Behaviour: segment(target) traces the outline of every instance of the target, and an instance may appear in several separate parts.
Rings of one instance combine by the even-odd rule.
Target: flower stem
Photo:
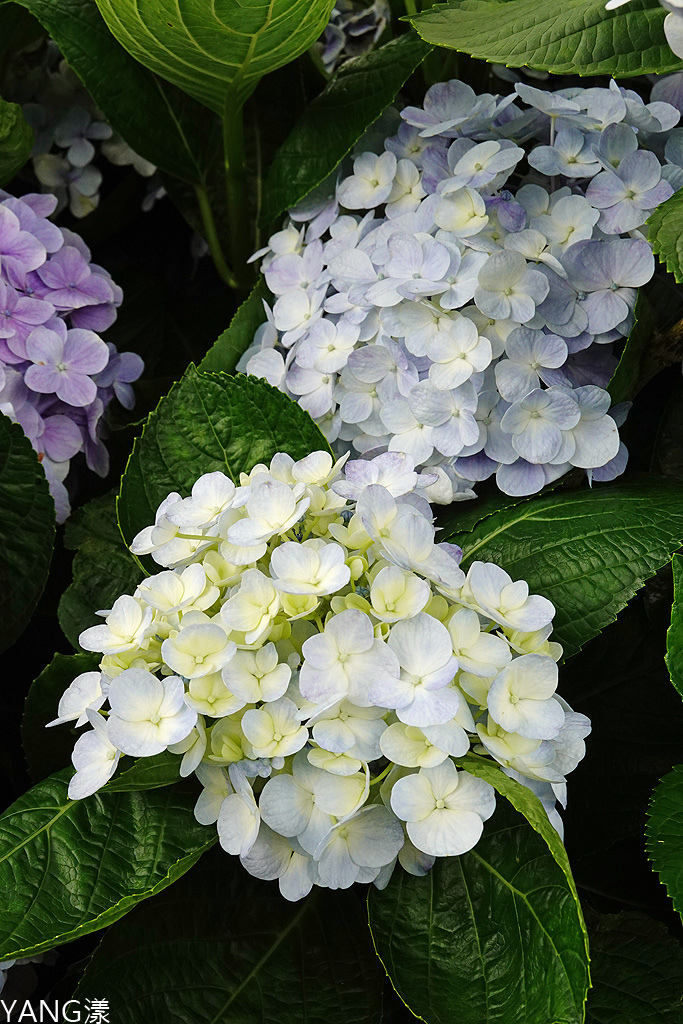
[[[232,288],[238,288],[238,283],[226,261],[218,234],[216,224],[206,190],[203,186],[195,186],[195,191],[204,230],[205,237],[215,266],[218,273],[228,286]]]
[[[242,108],[234,91],[230,91],[226,99],[223,117],[223,144],[226,196],[230,235],[229,242],[230,257],[237,288],[248,289],[251,283],[251,274],[247,261],[252,251],[252,232],[249,216],[247,188],[247,173],[245,153]]]
[[[382,781],[386,777],[390,771],[394,766],[391,762],[383,771],[381,774],[372,779],[369,784],[371,786],[375,785]]]

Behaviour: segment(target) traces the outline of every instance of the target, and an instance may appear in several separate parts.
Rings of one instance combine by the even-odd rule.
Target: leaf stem
[[[206,190],[203,186],[196,185],[195,191],[207,243],[217,271],[220,276],[230,288],[238,288],[238,283],[226,261],[218,234],[216,224]]]
[[[237,288],[243,290],[249,288],[251,284],[250,268],[247,262],[252,250],[252,231],[249,216],[247,188],[247,173],[245,152],[242,108],[235,93],[232,89],[227,96],[223,116],[223,145],[227,208],[230,234],[229,243],[230,257]]]

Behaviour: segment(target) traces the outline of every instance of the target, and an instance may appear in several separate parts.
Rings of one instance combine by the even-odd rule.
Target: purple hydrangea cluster
[[[316,47],[326,71],[331,74],[346,60],[366,53],[373,49],[391,19],[391,10],[388,0],[374,0],[370,3],[365,0],[337,0],[331,13],[329,22],[317,43]]]
[[[128,409],[135,403],[131,385],[143,371],[143,360],[135,353],[118,353],[114,344],[104,342],[98,335],[113,323],[123,294],[105,269],[91,262],[91,253],[78,235],[49,221],[57,202],[55,196],[31,194],[18,199],[0,191],[0,411],[21,425],[44,466],[60,523],[71,511],[65,484],[71,458],[83,450],[88,467],[103,477],[108,472],[108,453],[102,439],[104,412],[114,395]]]
[[[259,254],[274,302],[239,368],[268,379],[306,408],[337,447],[370,457],[387,450],[408,453],[422,470],[421,493],[436,503],[474,497],[474,485],[495,474],[498,487],[509,495],[530,495],[576,466],[596,480],[611,480],[624,470],[628,455],[617,431],[626,409],[611,407],[606,387],[616,364],[611,344],[630,333],[637,290],[654,275],[654,257],[642,229],[650,213],[683,184],[683,129],[676,128],[680,110],[660,98],[646,104],[639,95],[612,82],[608,88],[570,88],[549,93],[519,82],[509,96],[477,95],[466,83],[451,81],[430,87],[422,107],[403,108],[398,132],[385,140],[382,153],[357,151],[324,198],[311,198],[290,212],[288,222]]]

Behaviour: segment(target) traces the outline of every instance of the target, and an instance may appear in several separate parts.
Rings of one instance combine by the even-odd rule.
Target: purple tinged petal
[[[49,394],[56,393],[61,381],[61,374],[54,364],[50,365],[33,364],[27,368],[24,378],[25,384],[33,391],[40,393]]]
[[[79,427],[69,416],[59,415],[47,416],[44,421],[45,428],[41,438],[42,447],[49,458],[56,462],[62,462],[72,458],[84,445]]]
[[[109,360],[109,351],[105,343],[95,333],[79,329],[73,329],[68,332],[63,354],[63,360],[70,370],[76,371],[81,374],[87,374],[96,373],[104,369]]]
[[[61,338],[57,332],[42,326],[31,332],[26,342],[26,349],[28,357],[33,363],[55,365],[63,359],[65,340]]]
[[[93,381],[86,375],[77,373],[59,372],[60,380],[56,392],[58,397],[67,404],[76,407],[84,407],[89,405],[97,398],[97,388]]]

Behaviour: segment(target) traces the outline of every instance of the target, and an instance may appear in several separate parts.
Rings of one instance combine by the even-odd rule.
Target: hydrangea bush
[[[350,173],[340,175],[330,200],[298,206],[260,254],[274,304],[241,366],[279,386],[309,411],[339,450],[408,452],[422,470],[419,492],[440,504],[474,496],[475,484],[495,474],[498,488],[513,496],[531,495],[575,466],[585,470],[591,480],[612,480],[624,470],[628,455],[617,433],[626,408],[611,407],[606,387],[616,364],[612,345],[631,331],[636,293],[654,274],[654,258],[641,229],[651,212],[683,183],[683,153],[678,109],[661,99],[645,104],[637,92],[616,86],[543,91],[521,83],[510,96],[478,95],[462,81],[432,85],[421,107],[405,106],[399,131],[385,141],[383,153],[357,152]]]
[[[105,269],[92,262],[89,249],[78,235],[48,220],[58,203],[54,195],[29,194],[17,199],[0,190],[0,412],[20,424],[37,453],[47,476],[60,523],[71,511],[65,482],[73,456],[83,451],[89,469],[105,477],[110,463],[103,439],[105,410],[114,396],[125,408],[133,408],[134,397],[131,385],[140,375],[144,364],[136,353],[118,353],[115,345],[103,341],[99,335],[114,322],[123,294]]]
[[[683,388],[683,127],[682,0],[515,0],[436,4],[406,0],[283,0],[201,3],[191,0],[22,0],[0,6],[0,348],[0,651],[13,649],[0,702],[7,741],[0,763],[0,1006],[8,1020],[81,1019],[87,1024],[160,1021],[397,1024],[411,1014],[429,1024],[579,1024],[601,1020],[679,1022],[683,967],[679,913],[683,899],[683,579]],[[114,393],[127,405],[142,362],[105,343],[123,337],[148,363],[138,420],[117,431],[111,462],[124,467],[120,481],[80,470],[106,468],[105,407]],[[166,215],[143,216],[135,174],[117,173],[100,189],[103,156],[162,174]],[[126,319],[107,335],[122,293],[86,248],[126,286]],[[57,530],[48,478],[62,519],[70,492],[80,508],[66,530]]]
[[[326,452],[316,452],[297,462],[282,454],[242,475],[239,487],[219,471],[199,477],[187,498],[171,492],[159,507],[154,525],[140,532],[131,548],[137,555],[150,554],[163,570],[116,600],[103,623],[80,634],[83,648],[104,654],[98,671],[80,674],[64,693],[54,725],[71,721],[92,727],[75,742],[69,796],[83,799],[101,788],[114,774],[121,754],[144,758],[168,750],[181,756],[180,775],[195,772],[203,787],[194,811],[199,823],[216,824],[221,845],[258,878],[279,879],[281,893],[291,901],[305,896],[313,885],[345,889],[357,881],[386,886],[397,860],[412,874],[425,874],[439,857],[460,855],[475,846],[496,804],[492,786],[455,765],[471,749],[490,758],[541,796],[557,828],[556,798],[564,804],[566,776],[583,756],[590,724],[556,693],[561,646],[550,640],[554,607],[495,564],[475,561],[465,575],[457,546],[437,542],[428,504],[415,496],[417,477],[409,456],[390,453],[348,464],[344,475]]]

